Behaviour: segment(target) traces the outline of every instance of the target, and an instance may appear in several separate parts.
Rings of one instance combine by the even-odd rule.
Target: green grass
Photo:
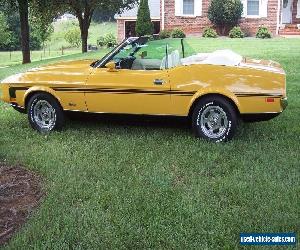
[[[242,124],[235,139],[229,144],[214,144],[195,139],[185,122],[177,119],[139,119],[128,117],[114,118],[103,116],[93,118],[71,119],[62,133],[53,133],[47,136],[36,133],[29,127],[26,116],[15,112],[5,104],[0,103],[0,159],[13,163],[20,163],[37,172],[43,176],[45,189],[47,193],[39,209],[35,211],[25,227],[21,229],[8,245],[7,249],[33,248],[40,249],[97,249],[124,248],[137,249],[145,248],[176,249],[239,249],[239,232],[297,232],[299,241],[300,222],[299,218],[300,204],[299,172],[300,168],[299,144],[300,138],[300,39],[274,39],[265,41],[253,39],[193,39],[186,40],[190,47],[199,51],[211,51],[217,48],[230,48],[244,55],[259,58],[269,58],[280,62],[287,72],[289,107],[281,116],[271,121],[254,124]],[[15,66],[5,69],[0,69],[0,78],[22,71],[31,66],[36,66],[40,63],[27,66]],[[97,54],[88,54],[83,57],[93,57]],[[76,58],[83,58],[77,54]]]
[[[78,21],[62,21],[54,23],[53,22],[54,30],[49,42],[47,42],[45,52],[44,50],[36,51],[31,51],[31,59],[33,62],[53,58],[69,55],[75,54],[81,52],[81,48],[68,48],[71,46],[64,40],[65,32],[73,27],[78,27]],[[109,33],[113,33],[116,37],[117,28],[115,22],[106,22],[102,23],[91,23],[89,31],[88,44],[97,45],[97,40],[100,36],[104,36]],[[0,62],[0,68],[5,66],[18,64],[22,62],[22,51],[13,51],[11,52],[0,52],[1,61]],[[62,47],[64,48],[62,52]]]

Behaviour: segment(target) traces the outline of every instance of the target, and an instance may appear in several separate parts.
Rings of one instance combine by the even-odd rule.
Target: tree
[[[42,37],[38,37],[34,33],[31,37],[30,35],[29,10],[33,12],[37,7],[38,11],[34,14],[40,18],[38,22],[40,27],[44,27],[45,21],[46,19],[50,26],[51,21],[49,12],[52,16],[57,10],[56,5],[51,6],[47,0],[0,0],[0,9],[5,11],[7,13],[7,19],[10,19],[8,24],[12,33],[11,48],[18,49],[17,43],[21,40],[21,44],[23,59],[23,64],[31,62],[30,55],[30,47],[33,46],[35,47],[40,44],[38,39],[43,39]],[[15,12],[18,12],[19,19],[15,19]]]
[[[11,31],[9,31],[9,26],[8,26],[6,18],[4,14],[2,13],[0,13],[0,35],[1,33],[0,40],[0,48],[3,48],[9,45],[10,42],[12,37]]]
[[[17,0],[18,4],[19,14],[21,26],[21,41],[23,60],[23,64],[29,63],[31,62],[30,53],[30,44],[29,25],[29,7],[28,0]]]
[[[66,11],[72,12],[78,18],[81,33],[82,47],[82,51],[83,53],[87,52],[87,46],[88,32],[94,11],[97,9],[97,11],[105,13],[110,12],[114,12],[116,13],[121,11],[124,9],[128,9],[133,7],[137,0],[53,0],[55,5],[59,5],[63,8],[64,7]]]
[[[29,4],[28,0],[14,0],[10,1],[6,0],[2,0],[1,3],[6,8],[8,12],[11,11],[17,10],[19,14],[20,27],[21,41],[22,54],[23,60],[23,64],[29,63],[31,62],[30,55],[30,41],[29,14]]]
[[[210,6],[209,5],[208,16],[209,20],[219,29],[219,31],[222,35],[226,35],[232,27],[236,26],[238,23],[241,17],[243,10],[243,5],[240,0],[212,0]]]
[[[137,16],[136,29],[136,33],[140,36],[148,35],[152,35],[154,29],[153,24],[151,20],[150,12],[148,2],[148,0],[141,0],[139,7]]]
[[[45,43],[49,40],[51,35],[54,31],[54,28],[52,24],[53,20],[57,13],[57,12],[53,11],[53,8],[45,8],[46,6],[40,3],[42,3],[41,1],[37,2],[33,0],[31,5],[30,22],[30,30],[31,40],[36,39],[39,44],[44,50],[44,55],[45,53]],[[48,10],[50,9],[51,11]]]
[[[113,20],[114,19],[115,11],[110,11],[104,12],[100,9],[95,9],[94,13],[92,17],[92,21],[97,23],[106,22],[108,21],[109,22]]]
[[[79,47],[81,43],[81,40],[80,31],[77,26],[77,28],[73,28],[69,30],[65,33],[65,37],[64,37],[67,42],[72,46],[75,47]]]

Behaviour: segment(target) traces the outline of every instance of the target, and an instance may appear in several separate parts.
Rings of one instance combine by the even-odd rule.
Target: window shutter
[[[243,5],[243,10],[242,17],[246,17],[247,15],[247,0],[241,0],[241,1]]]
[[[202,16],[202,0],[194,0],[195,2],[194,1],[195,12],[195,16]]]
[[[259,13],[260,11],[260,17],[268,17],[268,0],[260,0],[260,8]]]
[[[183,0],[175,0],[175,16],[182,16],[183,12]]]

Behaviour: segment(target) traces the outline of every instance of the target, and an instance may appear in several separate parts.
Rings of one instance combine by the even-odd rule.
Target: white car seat
[[[166,65],[169,68],[178,67],[176,66],[182,65],[179,52],[180,51],[176,50],[174,51],[169,55],[164,57],[162,61],[161,66],[160,68],[162,69],[166,69]],[[168,65],[167,65],[166,64],[166,60],[168,57]]]

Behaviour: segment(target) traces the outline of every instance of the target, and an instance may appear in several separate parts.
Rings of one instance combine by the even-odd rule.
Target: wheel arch
[[[235,109],[238,115],[240,115],[240,110],[239,103],[236,97],[232,95],[228,95],[221,93],[204,93],[206,94],[202,94],[195,97],[192,102],[189,108],[189,112],[188,115],[190,118],[192,114],[195,107],[199,101],[203,99],[208,97],[212,97],[216,96],[221,97],[228,101]]]
[[[32,96],[39,93],[43,93],[48,94],[57,100],[57,101],[61,107],[62,107],[60,98],[58,97],[53,89],[46,87],[32,87],[25,92],[24,99],[23,101],[25,110],[27,109],[27,106],[29,101]]]

